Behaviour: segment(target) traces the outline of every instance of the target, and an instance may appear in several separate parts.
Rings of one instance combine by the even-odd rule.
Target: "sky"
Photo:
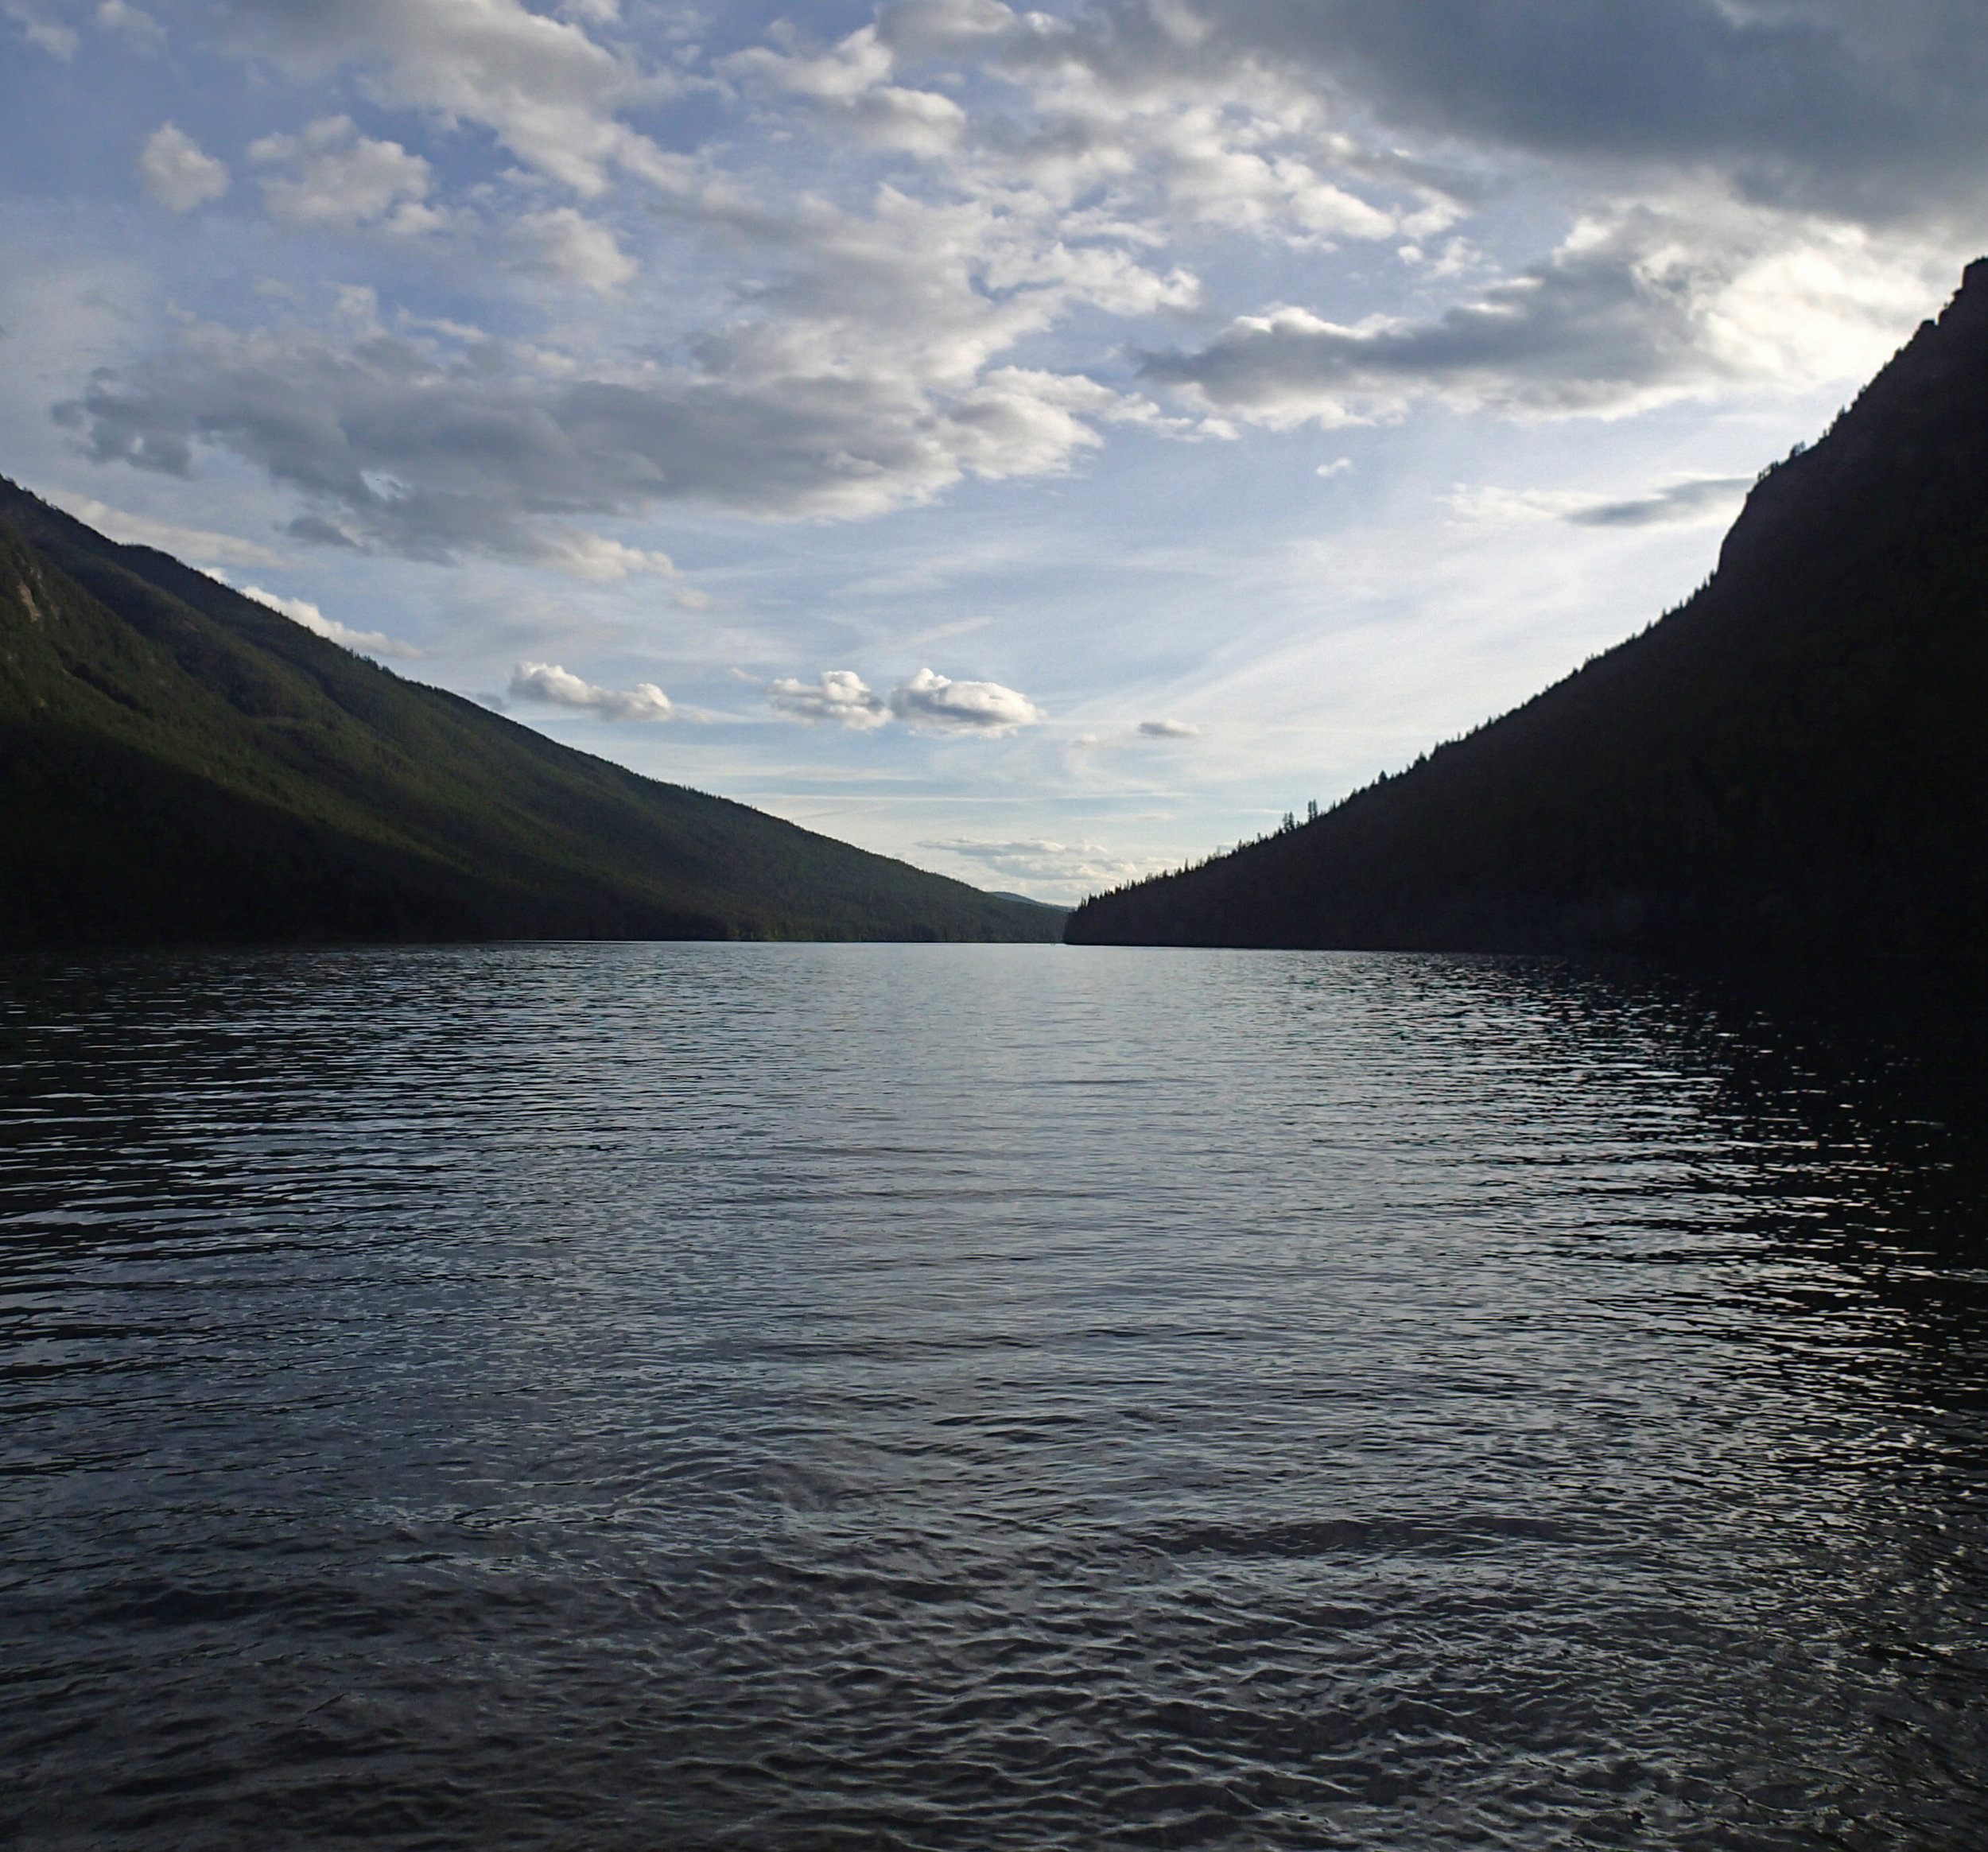
[[[463,693],[561,741],[983,886],[1066,902],[1262,833],[1512,706],[1690,595],[1757,472],[1819,432],[1988,247],[1988,18],[1967,0],[1096,0],[1028,11],[989,0],[693,6],[639,0],[0,0],[0,471],[116,538],[162,546],[403,674]]]

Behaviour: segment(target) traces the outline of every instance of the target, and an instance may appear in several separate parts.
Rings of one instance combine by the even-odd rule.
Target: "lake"
[[[0,973],[0,1837],[37,1847],[1953,1847],[1988,1838],[1988,1261],[1982,1108],[1948,1078],[1666,978],[1540,961],[1023,947],[555,945],[14,959]]]

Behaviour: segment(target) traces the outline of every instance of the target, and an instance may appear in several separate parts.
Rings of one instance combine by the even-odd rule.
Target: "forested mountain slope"
[[[1924,325],[1822,440],[1762,476],[1725,542],[1715,576],[1686,604],[1529,702],[1305,824],[1202,866],[1090,900],[1068,922],[1072,942],[1629,952],[1719,961],[1866,956],[1979,959],[1988,952],[1988,260],[1980,261],[1939,319]]]
[[[1002,899],[833,841],[740,805],[650,779],[557,744],[455,695],[407,681],[157,550],[116,544],[0,478],[0,945],[258,940],[608,937],[1040,940],[1055,937],[1061,913]]]

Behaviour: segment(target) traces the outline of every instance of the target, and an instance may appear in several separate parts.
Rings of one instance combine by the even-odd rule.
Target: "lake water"
[[[1532,961],[1049,948],[637,945],[317,951],[14,962],[0,976],[0,1837],[27,1847],[1959,1847],[1988,1840],[1988,1283],[1981,1117],[1932,1077],[1848,1056],[1675,982]]]

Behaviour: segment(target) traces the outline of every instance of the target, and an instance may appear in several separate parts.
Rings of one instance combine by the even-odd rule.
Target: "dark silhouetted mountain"
[[[0,478],[0,945],[557,937],[1053,940],[1062,918],[845,845],[739,804],[650,779],[559,744],[456,696],[406,681],[158,551],[115,543]]]
[[[1988,951],[1988,258],[1973,264],[1939,320],[1926,323],[1822,439],[1762,475],[1724,544],[1716,574],[1686,604],[1523,706],[1301,824],[1202,865],[1093,899],[1071,916],[1071,942],[1629,953],[1731,962],[1807,958],[1982,958]]]

